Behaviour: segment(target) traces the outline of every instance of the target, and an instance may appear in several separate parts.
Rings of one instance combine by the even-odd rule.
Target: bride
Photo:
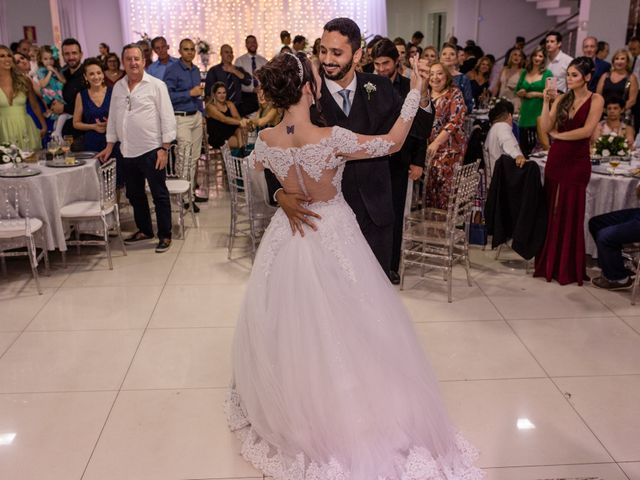
[[[256,73],[266,98],[286,112],[279,126],[260,132],[250,164],[257,169],[270,168],[288,193],[297,193],[308,200],[307,208],[315,213],[315,227],[290,223],[282,209],[275,214],[262,240],[251,274],[237,325],[233,348],[233,384],[226,404],[229,426],[242,440],[241,455],[266,475],[285,480],[473,480],[485,478],[483,472],[473,465],[475,450],[455,431],[444,408],[435,377],[416,336],[408,314],[369,247],[341,193],[341,178],[345,162],[385,155],[400,150],[419,105],[422,82],[414,59],[411,87],[399,117],[388,134],[374,137],[356,134],[340,127],[320,128],[310,122],[310,108],[318,99],[320,79],[317,71],[304,55],[280,54]]]

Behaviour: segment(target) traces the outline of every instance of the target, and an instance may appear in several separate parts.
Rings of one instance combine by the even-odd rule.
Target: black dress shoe
[[[196,195],[194,198],[194,202],[199,203],[201,203],[208,202],[209,198],[205,197],[201,197]]]
[[[200,209],[198,205],[194,203],[193,208],[194,206],[194,211],[195,213],[199,213],[200,211]],[[185,202],[184,205],[184,209],[187,210],[190,208],[190,202]]]
[[[399,285],[401,280],[399,275],[398,273],[394,271],[390,271],[388,274],[388,277],[390,281],[393,285]]]

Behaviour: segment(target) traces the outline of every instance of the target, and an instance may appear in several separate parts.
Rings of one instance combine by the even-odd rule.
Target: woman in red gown
[[[546,88],[544,92],[545,100],[541,116],[541,128],[553,138],[545,170],[544,188],[548,207],[548,225],[545,243],[541,252],[536,258],[534,276],[544,276],[548,282],[555,278],[561,285],[577,282],[581,286],[586,278],[584,226],[586,191],[591,172],[590,151],[590,138],[602,114],[604,101],[600,95],[591,93],[587,87],[594,70],[594,63],[589,57],[578,57],[571,62],[567,69],[567,82],[568,92],[557,97],[549,110],[549,105],[555,93]]]

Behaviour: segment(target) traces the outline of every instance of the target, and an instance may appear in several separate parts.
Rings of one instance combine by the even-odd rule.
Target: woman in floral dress
[[[466,136],[464,130],[464,119],[467,112],[463,96],[460,90],[454,86],[452,76],[442,63],[436,62],[431,67],[429,83],[431,88],[431,94],[435,107],[435,117],[427,151],[428,168],[426,182],[427,207],[442,209],[447,209],[453,175],[454,166],[462,162],[466,144]]]

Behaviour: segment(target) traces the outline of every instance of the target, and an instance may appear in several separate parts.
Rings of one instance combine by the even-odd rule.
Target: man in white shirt
[[[172,228],[170,198],[166,183],[166,168],[170,146],[176,137],[176,122],[172,105],[166,85],[163,81],[157,79],[144,71],[145,62],[142,48],[136,44],[130,44],[123,47],[122,59],[126,74],[113,88],[106,133],[107,147],[97,155],[101,162],[107,161],[110,157],[115,143],[120,141],[127,196],[134,210],[134,217],[138,231],[124,242],[133,243],[153,239],[153,228],[145,188],[145,179],[149,186],[155,206],[159,242],[156,248],[158,254],[170,249]]]
[[[280,37],[281,43],[280,45],[274,53],[274,57],[281,53],[282,48],[286,47],[291,48],[291,35],[287,30],[283,30],[282,32],[281,30]]]
[[[484,160],[488,163],[491,176],[494,169],[496,161],[503,155],[507,155],[514,158],[518,167],[522,167],[526,160],[522,152],[513,132],[513,119],[514,107],[512,103],[507,100],[499,100],[489,113],[489,118],[492,124],[484,144]]]
[[[255,112],[259,109],[259,105],[255,89],[258,84],[255,74],[256,70],[264,66],[267,62],[266,58],[257,54],[258,44],[257,38],[253,35],[248,35],[245,40],[245,45],[248,52],[235,60],[235,66],[240,67],[252,75],[252,83],[249,85],[241,85],[242,99],[240,106],[239,112],[241,116],[246,116]]]
[[[547,55],[547,68],[552,72],[554,77],[557,78],[557,87],[559,92],[564,93],[567,91],[566,76],[566,71],[573,58],[565,53],[561,50],[562,44],[562,35],[556,31],[552,31],[547,34],[545,43],[545,47]]]

